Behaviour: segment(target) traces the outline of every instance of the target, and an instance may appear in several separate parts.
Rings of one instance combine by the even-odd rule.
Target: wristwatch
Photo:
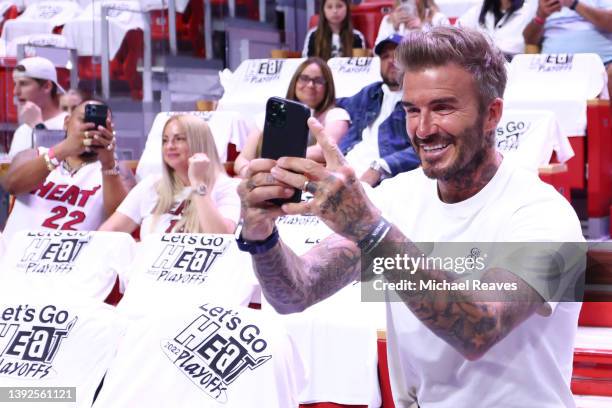
[[[376,171],[380,174],[380,182],[384,179],[389,176],[389,174],[383,166],[380,160],[375,160],[370,164],[369,168]]]
[[[45,124],[41,122],[37,124],[33,127],[38,130],[43,130],[47,129]]]
[[[264,253],[268,251],[274,247],[277,243],[279,239],[279,234],[275,225],[272,232],[266,239],[259,241],[247,241],[243,239],[241,234],[244,222],[241,218],[238,224],[234,233],[235,237],[238,247],[241,251],[248,252],[251,254],[259,254]]]
[[[197,186],[193,187],[192,190],[195,194],[202,196],[206,196],[208,192],[208,188],[206,184],[206,183],[201,182],[203,183],[198,183]]]

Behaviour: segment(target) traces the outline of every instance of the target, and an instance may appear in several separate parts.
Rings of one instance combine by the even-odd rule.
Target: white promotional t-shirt
[[[383,17],[379,26],[379,30],[375,42],[376,45],[381,41],[393,34],[399,34],[404,35],[405,33],[401,33],[398,31],[396,31],[388,15]],[[436,12],[432,17],[432,26],[450,25],[450,21],[446,15],[440,12]]]
[[[387,320],[388,358],[395,405],[403,408],[417,401],[421,408],[474,407],[573,407],[574,403],[569,386],[572,371],[573,349],[580,303],[558,303],[549,318],[534,314],[517,327],[476,361],[469,361],[417,319],[403,302],[389,302]],[[383,182],[370,196],[386,217],[414,242],[461,242],[474,243],[476,249],[494,242],[584,242],[578,218],[569,203],[550,186],[539,180],[536,174],[516,167],[505,159],[491,181],[473,197],[455,204],[446,204],[439,199],[436,181],[426,177],[420,168]],[[397,194],[409,185],[411,194]]]
[[[121,287],[126,287],[125,294],[117,307],[132,318],[142,317],[152,310],[170,308],[174,305],[193,300],[207,300],[218,299],[234,305],[248,305],[254,292],[258,286],[252,267],[250,255],[238,249],[233,235],[229,234],[149,234],[138,246],[136,256],[128,272],[120,275]]]
[[[8,250],[0,265],[0,274],[7,279],[25,279],[32,287],[36,286],[49,293],[62,293],[65,298],[69,299],[76,295],[103,301],[111,291],[119,274],[125,274],[134,255],[134,240],[129,234],[118,232],[50,231],[23,231],[14,235],[8,246]]]
[[[525,52],[525,45],[522,33],[527,24],[532,20],[535,15],[537,5],[537,1],[531,0],[527,0],[521,8],[515,11],[510,15],[504,14],[502,18],[495,24],[495,17],[492,11],[488,12],[485,16],[483,27],[479,21],[482,4],[475,5],[459,18],[457,22],[458,26],[470,28],[483,31],[492,39],[494,43],[500,50],[506,54],[513,55]]]
[[[18,153],[24,150],[38,147],[33,145],[33,129],[26,124],[22,124],[15,130],[9,152],[9,157],[13,158]],[[67,116],[67,112],[62,112],[57,115],[43,122],[47,129],[54,130],[59,130],[63,129],[65,117]]]
[[[28,285],[20,286],[1,281],[0,286],[0,386],[5,387],[76,387],[76,402],[31,403],[23,402],[14,403],[2,402],[1,406],[19,408],[26,407],[51,406],[61,408],[81,408],[90,407],[96,390],[111,363],[124,330],[124,324],[119,318],[114,308],[100,301],[75,297],[69,300],[64,297],[52,295],[43,290],[37,290]],[[58,390],[56,398],[69,395]]]
[[[104,206],[101,167],[100,161],[96,161],[85,165],[72,175],[61,165],[50,173],[40,187],[30,192],[16,196],[14,206],[3,232],[5,241],[9,242],[17,231],[51,230],[94,231],[101,225],[106,216]]]
[[[288,337],[269,315],[261,311],[252,310],[223,302],[209,302],[204,298],[189,305],[174,305],[147,315],[141,320],[132,322],[122,342],[112,366],[105,377],[104,385],[93,407],[100,408],[166,407],[187,408],[198,407],[209,408],[286,408],[298,406],[297,395],[303,383],[304,375],[300,359]]]
[[[142,238],[151,233],[170,233],[176,222],[181,219],[185,201],[191,192],[191,188],[187,187],[176,197],[174,204],[168,213],[160,215],[155,223],[153,212],[157,204],[158,198],[156,186],[161,177],[152,175],[146,177],[133,188],[117,209],[119,213],[125,215],[141,226],[140,233]],[[236,190],[240,180],[231,178],[225,175],[219,175],[210,194],[220,213],[225,217],[237,223],[240,215],[240,200]]]
[[[379,407],[381,403],[378,375],[377,330],[385,327],[385,311],[383,303],[361,302],[360,284],[356,283],[344,288],[337,293],[300,313],[287,315],[280,318],[294,342],[308,372],[312,373],[299,396],[300,403],[309,403],[315,401],[329,401],[350,405],[366,405],[370,407]],[[297,254],[302,255],[323,239],[333,233],[318,217],[310,215],[285,215],[277,219],[276,224],[282,241]],[[263,297],[262,302],[262,309],[267,310],[271,307]]]

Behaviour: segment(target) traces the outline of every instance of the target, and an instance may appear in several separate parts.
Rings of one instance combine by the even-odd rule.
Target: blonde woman
[[[219,159],[213,137],[208,126],[202,119],[187,114],[170,117],[163,130],[162,145],[163,170],[161,176],[150,176],[144,179],[131,191],[112,216],[101,226],[100,230],[132,232],[139,226],[141,237],[150,233],[178,232],[193,233],[230,233],[234,231],[240,212],[240,202],[236,190],[237,182],[226,175]]]
[[[393,34],[398,34],[405,35],[407,30],[420,29],[427,26],[450,25],[449,18],[439,11],[439,7],[435,4],[434,0],[395,0],[395,6],[391,12],[383,18],[380,24],[378,34],[375,42],[376,44]]]

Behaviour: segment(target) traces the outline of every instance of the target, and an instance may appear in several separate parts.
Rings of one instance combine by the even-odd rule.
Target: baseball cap
[[[385,45],[390,43],[393,44],[398,45],[402,42],[403,38],[403,36],[399,34],[392,34],[378,42],[375,47],[375,51],[374,49],[376,55],[380,55],[381,52]]]
[[[53,63],[48,59],[41,57],[28,57],[19,61],[17,65],[22,65],[25,69],[25,71],[13,70],[13,80],[22,77],[27,77],[52,81],[57,86],[59,95],[60,94],[66,93],[62,86],[58,83],[56,69]]]

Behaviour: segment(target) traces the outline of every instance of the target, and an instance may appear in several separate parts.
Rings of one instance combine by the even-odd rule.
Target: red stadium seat
[[[183,13],[176,13],[176,20],[177,40],[190,42],[196,56],[204,56],[204,50],[203,5],[203,1],[190,1],[187,7]],[[169,25],[167,15],[167,10],[150,10],[152,37],[154,41],[166,41],[169,37]],[[236,6],[246,8],[248,18],[257,20],[259,15],[257,2],[245,0],[236,0]],[[227,0],[211,0],[211,7],[219,7],[227,5]]]
[[[380,24],[384,16],[390,12],[394,5],[394,1],[384,0],[378,0],[376,1],[364,2],[351,8],[353,27],[363,33],[369,48],[374,48]],[[309,24],[310,28],[317,26],[319,16],[316,14],[311,17]]]
[[[137,70],[138,59],[143,56],[143,32],[140,30],[130,30],[126,35],[121,46],[114,59],[110,61],[110,74],[111,80],[117,80],[126,82],[130,90],[132,99],[142,99],[142,79]],[[94,80],[101,78],[101,64],[94,62],[91,56],[78,57],[79,79]]]
[[[1,32],[5,22],[8,20],[14,19],[19,15],[19,11],[17,7],[18,6],[13,5],[4,13],[2,22],[0,24],[0,32]]]

